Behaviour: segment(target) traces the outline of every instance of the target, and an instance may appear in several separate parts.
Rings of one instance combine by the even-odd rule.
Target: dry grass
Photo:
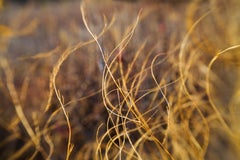
[[[197,159],[240,159],[240,101],[239,67],[240,57],[239,2],[235,0],[188,1],[180,3],[138,2],[103,1],[99,3],[92,1],[53,3],[21,6],[2,6],[0,21],[0,117],[0,134],[2,138],[0,142],[0,159],[115,159],[125,160],[144,159],[188,160]]]

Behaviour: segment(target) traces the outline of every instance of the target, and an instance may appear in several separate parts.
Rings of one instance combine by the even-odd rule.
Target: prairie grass
[[[104,160],[111,159],[128,160],[140,159],[159,160],[184,160],[205,159],[234,160],[240,158],[240,103],[239,99],[240,93],[240,53],[240,23],[240,5],[238,0],[214,0],[177,2],[145,1],[125,2],[108,0],[98,1],[92,1],[49,2],[42,4],[10,5],[2,6],[0,20],[0,137],[0,159],[89,159]]]

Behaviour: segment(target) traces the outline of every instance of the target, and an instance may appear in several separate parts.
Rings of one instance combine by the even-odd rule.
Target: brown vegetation
[[[98,1],[93,0],[80,2],[74,1],[24,5],[6,5],[0,11],[0,63],[0,159],[142,159],[170,159],[181,160],[204,159],[240,159],[240,102],[239,65],[240,59],[239,0],[229,0],[190,1],[179,3],[137,1],[133,3],[117,1]]]

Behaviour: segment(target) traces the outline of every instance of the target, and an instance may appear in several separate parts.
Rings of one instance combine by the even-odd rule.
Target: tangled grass
[[[230,0],[190,1],[181,3],[137,2],[133,3],[116,1],[112,2],[105,0],[100,4],[92,0],[81,2],[80,7],[78,2],[50,3],[44,6],[34,5],[25,6],[23,10],[17,6],[7,6],[1,10],[0,41],[0,93],[1,97],[0,120],[0,134],[2,138],[0,142],[0,159],[127,159],[174,159],[178,160],[207,159],[240,159],[240,140],[239,75],[240,48],[239,29],[239,0]]]

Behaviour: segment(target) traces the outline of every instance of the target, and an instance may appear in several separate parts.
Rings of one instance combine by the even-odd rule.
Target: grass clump
[[[54,3],[44,4],[41,8],[33,3],[24,6],[24,10],[19,9],[17,5],[7,6],[1,10],[0,39],[0,80],[1,110],[0,133],[3,138],[0,143],[1,152],[0,157],[4,159],[142,159],[235,159],[240,157],[239,116],[239,49],[238,8],[239,2],[234,0],[228,1],[190,1],[178,3],[158,2],[136,2],[132,3],[116,1],[112,2],[106,0],[100,4],[93,1]]]

